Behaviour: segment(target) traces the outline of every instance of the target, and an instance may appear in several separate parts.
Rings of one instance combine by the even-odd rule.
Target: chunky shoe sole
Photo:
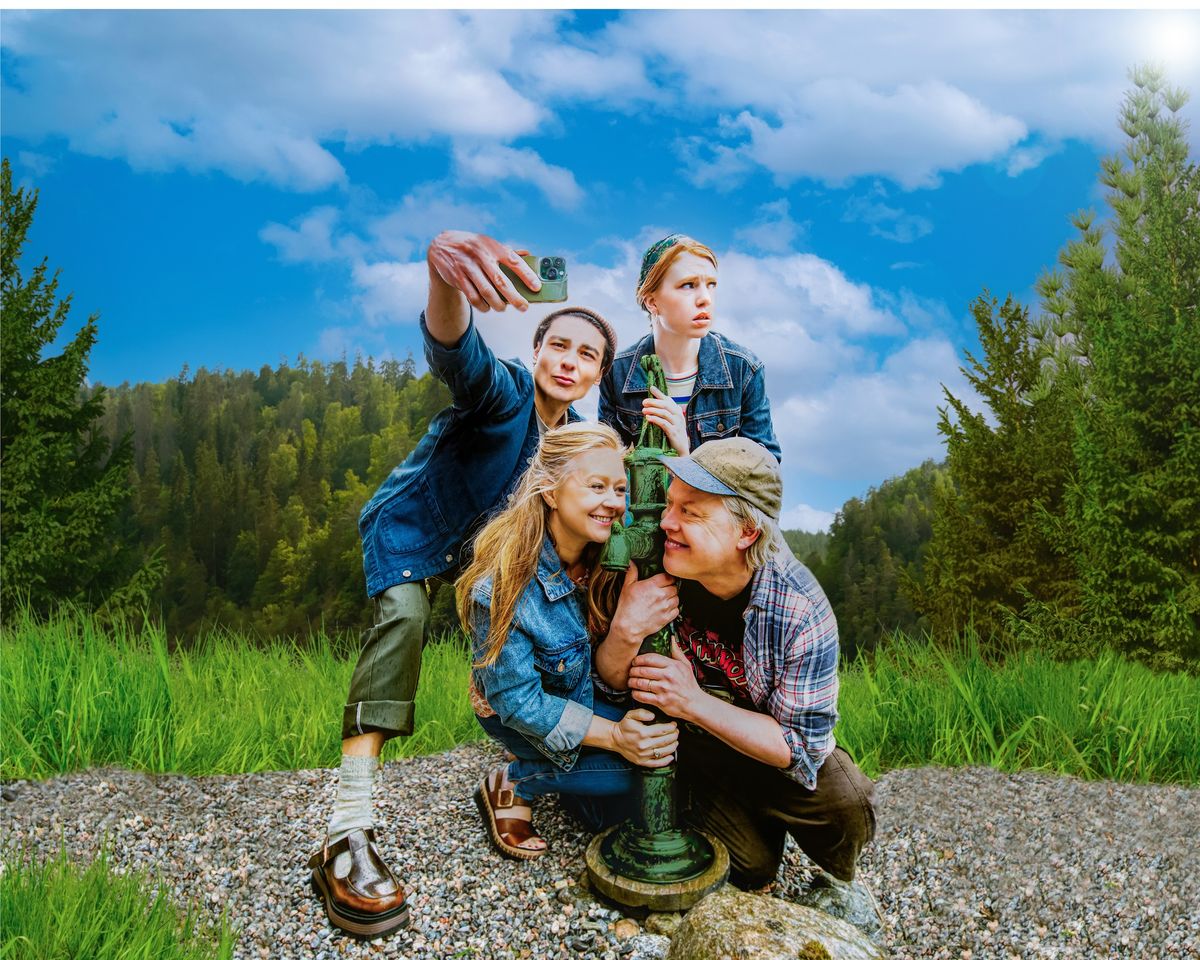
[[[481,813],[489,838],[497,851],[508,858],[520,860],[535,860],[545,855],[548,851],[548,846],[538,850],[528,850],[506,844],[501,838],[496,828],[496,817],[487,797],[486,792],[481,786],[476,789],[474,796]]]
[[[381,914],[366,913],[338,905],[329,894],[323,872],[320,868],[313,868],[312,873],[312,883],[318,895],[323,901],[328,919],[332,925],[355,936],[365,938],[375,938],[410,925],[409,908],[407,901],[399,907]]]

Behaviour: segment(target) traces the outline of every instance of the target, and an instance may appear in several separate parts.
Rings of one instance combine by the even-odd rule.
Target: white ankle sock
[[[378,761],[377,757],[343,755],[339,778],[338,792],[328,829],[329,844],[334,844],[355,829],[367,829],[373,826],[372,792]]]

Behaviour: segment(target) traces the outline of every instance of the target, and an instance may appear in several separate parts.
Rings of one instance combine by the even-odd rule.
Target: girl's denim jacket
[[[497,660],[489,666],[473,670],[474,683],[505,726],[518,732],[564,771],[573,768],[593,716],[592,650],[583,607],[583,592],[567,575],[548,535],[543,541],[535,575],[518,599],[513,622]],[[474,661],[478,663],[486,649],[490,624],[491,578],[479,581],[473,592]]]
[[[750,351],[720,334],[710,332],[702,338],[699,349],[697,379],[685,414],[691,451],[707,440],[738,436],[745,437],[762,444],[780,461],[781,450],[774,431],[766,389],[762,362]],[[641,406],[649,391],[640,363],[641,357],[654,352],[653,335],[646,335],[633,346],[619,353],[601,382],[598,419],[616,429],[626,443],[636,442],[642,421]]]

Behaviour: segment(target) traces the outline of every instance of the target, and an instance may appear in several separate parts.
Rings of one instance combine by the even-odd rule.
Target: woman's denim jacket
[[[698,357],[698,372],[693,394],[686,409],[688,439],[692,451],[704,441],[726,437],[743,436],[762,444],[779,460],[782,451],[775,435],[765,388],[763,364],[753,353],[720,334],[709,332],[701,341]],[[601,383],[598,418],[616,429],[626,443],[635,443],[642,422],[641,405],[649,390],[640,363],[641,357],[654,352],[653,335],[646,335],[637,344],[619,353]]]
[[[511,628],[497,660],[490,666],[474,669],[474,683],[505,726],[516,731],[561,768],[572,769],[593,716],[592,651],[583,608],[583,593],[567,575],[548,535],[543,541],[534,578],[520,595]],[[487,646],[490,623],[491,578],[480,580],[473,592],[474,661],[480,661]]]

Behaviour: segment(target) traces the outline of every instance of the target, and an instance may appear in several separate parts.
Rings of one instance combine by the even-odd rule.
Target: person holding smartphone
[[[751,351],[711,329],[716,316],[717,258],[709,247],[692,238],[676,232],[652,244],[643,255],[636,298],[649,317],[651,331],[632,346],[618,353],[600,385],[599,419],[615,428],[626,443],[634,443],[644,418],[663,429],[670,444],[682,457],[707,440],[740,436],[759,442],[779,461],[782,453],[774,432],[761,361]],[[667,394],[648,386],[639,360],[650,352],[659,356],[667,379]]]
[[[419,321],[429,370],[449,388],[453,404],[438,414],[411,454],[390,474],[364,508],[359,521],[368,596],[374,601],[375,625],[365,636],[342,717],[343,756],[335,802],[322,847],[308,862],[331,924],[358,936],[380,936],[409,922],[405,891],[376,848],[372,794],[381,748],[386,739],[413,733],[413,708],[430,611],[426,582],[455,577],[467,537],[514,491],[546,430],[580,419],[570,405],[585,395],[613,362],[617,339],[606,320],[583,307],[562,307],[543,318],[533,331],[533,366],[496,359],[473,322],[473,310],[526,310],[528,302],[510,277],[516,276],[530,291],[540,290],[541,279],[516,252],[488,236],[448,230],[434,239],[427,252],[429,283],[427,306]]]

